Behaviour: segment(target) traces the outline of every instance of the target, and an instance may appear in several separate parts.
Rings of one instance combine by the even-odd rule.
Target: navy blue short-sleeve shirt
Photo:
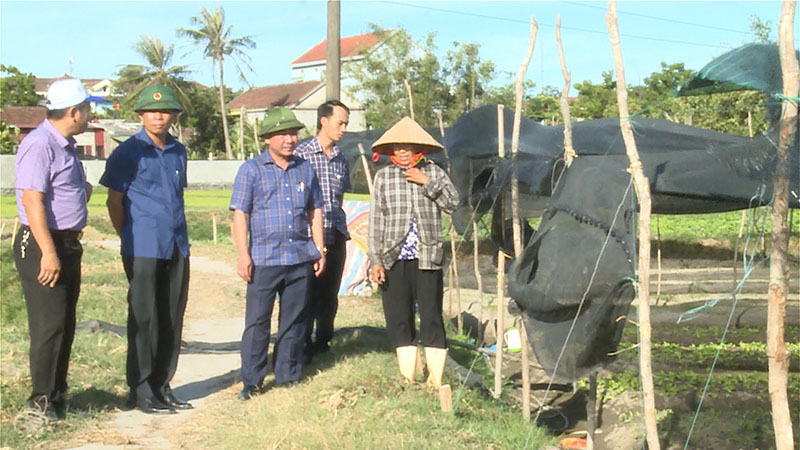
[[[185,146],[169,135],[163,150],[156,146],[143,129],[115,149],[107,160],[105,171],[100,180],[100,184],[122,193],[125,218],[121,234],[121,254],[129,256],[170,259],[176,245],[185,258],[189,256],[188,234],[184,210],[183,190],[187,185],[187,159]]]

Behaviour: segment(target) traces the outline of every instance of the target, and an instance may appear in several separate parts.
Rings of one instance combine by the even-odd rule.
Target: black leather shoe
[[[248,400],[254,396],[258,394],[258,387],[250,385],[245,385],[238,395],[237,394],[237,399],[244,401]]]
[[[283,388],[288,388],[293,387],[300,384],[300,381],[298,380],[293,380],[295,381],[291,381],[283,383],[277,384],[276,387]]]
[[[149,414],[176,414],[177,412],[173,407],[153,397],[149,397],[149,398],[137,400],[136,409],[144,413]]]
[[[163,403],[177,410],[188,410],[193,409],[193,406],[189,403],[185,401],[179,399],[175,397],[171,392],[164,396]]]

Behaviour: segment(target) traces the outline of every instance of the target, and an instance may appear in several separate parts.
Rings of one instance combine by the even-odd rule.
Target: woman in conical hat
[[[442,151],[443,146],[412,119],[405,117],[383,134],[371,147],[375,155],[384,154],[389,155],[392,163],[378,171],[375,176],[371,203],[368,248],[370,263],[370,279],[380,286],[388,334],[392,345],[396,350],[402,375],[412,383],[417,369],[418,353],[417,340],[425,347],[430,376],[429,383],[440,388],[446,352],[445,334],[442,318],[443,278],[443,247],[441,213],[453,213],[459,201],[456,189],[444,170],[425,158],[426,154]],[[414,302],[418,304],[421,321],[419,338],[416,332],[414,313]]]

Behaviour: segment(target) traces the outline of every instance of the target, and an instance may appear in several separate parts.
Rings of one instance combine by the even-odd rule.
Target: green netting
[[[688,96],[744,90],[757,90],[769,95],[777,95],[782,93],[783,87],[781,66],[777,44],[749,44],[730,51],[714,59],[705,66],[684,86],[678,91],[677,96]],[[796,52],[799,60],[800,52]]]

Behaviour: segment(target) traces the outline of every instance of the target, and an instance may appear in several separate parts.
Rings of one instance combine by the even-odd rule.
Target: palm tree
[[[203,55],[212,60],[212,71],[215,66],[219,66],[219,94],[226,154],[227,159],[233,159],[231,149],[224,94],[223,61],[226,56],[233,57],[240,76],[246,82],[243,71],[239,63],[242,62],[248,69],[252,70],[249,64],[250,58],[243,49],[253,49],[256,45],[250,36],[236,38],[230,37],[232,25],[226,27],[223,7],[218,7],[212,12],[201,6],[201,16],[193,17],[189,20],[197,29],[180,28],[177,34],[190,37],[198,45],[204,46]]]
[[[117,72],[118,77],[117,84],[120,90],[127,93],[123,101],[125,103],[130,103],[136,100],[144,88],[153,83],[163,83],[175,90],[182,104],[189,108],[190,102],[184,88],[186,84],[183,78],[188,72],[187,65],[169,66],[174,53],[174,47],[169,44],[164,44],[161,40],[149,35],[143,35],[133,46],[134,50],[144,58],[149,65],[126,65]]]

